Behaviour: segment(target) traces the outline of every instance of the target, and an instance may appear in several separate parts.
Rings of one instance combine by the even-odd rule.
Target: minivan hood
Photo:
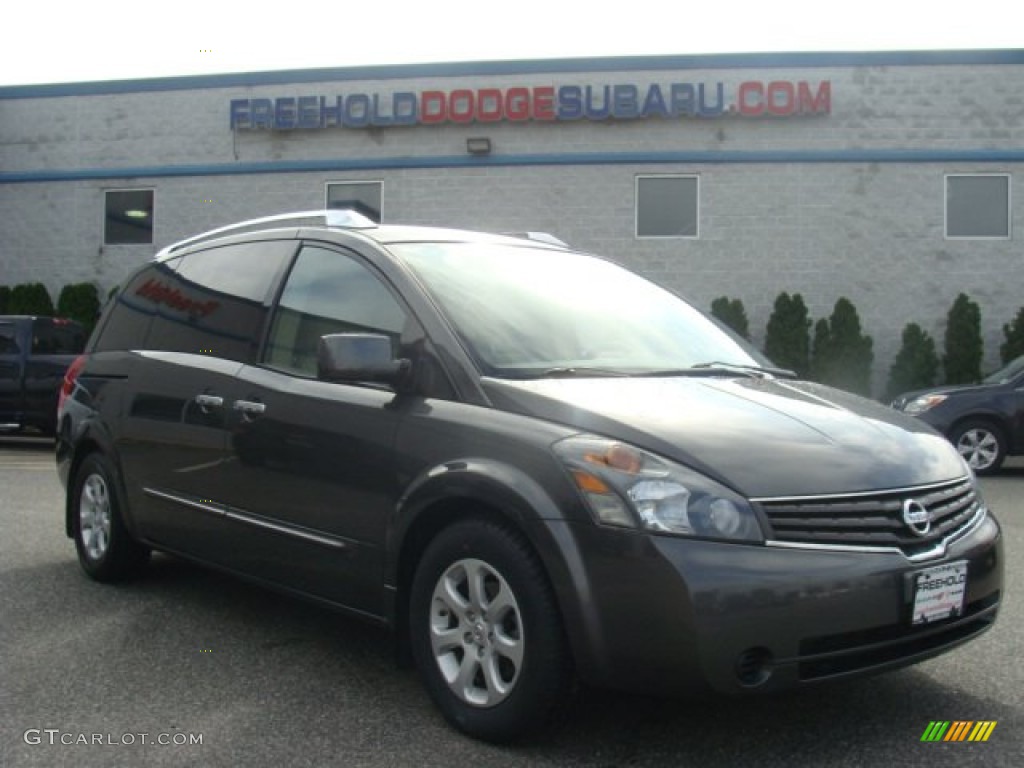
[[[966,469],[953,446],[921,421],[864,398],[810,382],[752,378],[634,377],[518,380],[484,378],[483,385],[495,407],[568,425],[580,430],[622,440],[692,467],[750,497],[782,497],[850,493],[910,487],[964,477]]]

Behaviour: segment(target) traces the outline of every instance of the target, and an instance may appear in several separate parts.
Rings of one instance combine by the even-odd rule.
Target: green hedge
[[[98,289],[95,284],[87,282],[65,285],[62,289],[55,307],[47,288],[41,282],[19,284],[12,287],[0,284],[0,314],[66,317],[78,321],[90,332],[97,321],[101,308]]]
[[[98,318],[101,309],[97,287],[91,283],[79,283],[64,286],[58,299],[57,311],[60,316],[69,318],[77,321],[85,327],[87,334],[91,332]]]
[[[54,315],[54,306],[49,293],[43,283],[22,283],[14,286],[11,290],[6,302],[6,313],[14,315],[27,315],[50,316]]]

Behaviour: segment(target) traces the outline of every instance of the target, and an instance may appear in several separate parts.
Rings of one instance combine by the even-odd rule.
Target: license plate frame
[[[966,596],[968,580],[968,561],[964,560],[944,564],[916,571],[911,574],[912,591],[911,596],[911,626],[922,626],[962,615]]]

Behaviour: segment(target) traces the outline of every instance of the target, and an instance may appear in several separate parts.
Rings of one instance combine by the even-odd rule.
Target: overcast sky
[[[671,54],[752,52],[984,49],[1024,47],[1024,35],[1013,0],[851,0],[846,3],[800,0],[586,0],[421,0],[334,0],[330,2],[307,0],[188,0],[116,2],[109,0],[12,0],[3,9],[4,40],[0,43],[0,85],[142,78],[228,72],[435,62]]]

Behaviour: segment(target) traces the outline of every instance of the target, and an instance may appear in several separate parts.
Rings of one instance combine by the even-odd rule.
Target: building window
[[[986,238],[1009,239],[1011,234],[1010,217],[1010,174],[974,174],[970,175],[946,175],[945,180],[945,232],[947,238],[982,239]]]
[[[641,238],[698,238],[699,189],[698,176],[636,176],[636,237]]]
[[[153,189],[132,189],[130,190],[108,190],[105,194],[105,210],[104,245],[128,244],[153,244],[154,193]]]
[[[329,182],[326,186],[326,208],[331,209],[347,209],[355,211],[378,223],[381,221],[381,208],[382,182],[378,181],[371,182]]]

